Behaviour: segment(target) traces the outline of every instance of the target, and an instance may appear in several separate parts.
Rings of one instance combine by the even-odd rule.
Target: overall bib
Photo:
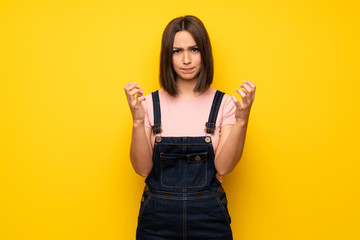
[[[214,161],[215,155],[210,135],[195,137],[163,137],[158,135],[161,131],[161,117],[159,96],[157,91],[152,93],[154,116],[154,126],[152,126],[153,133],[156,134],[153,152],[153,169],[146,179],[146,183],[141,202],[138,219],[138,224],[136,236],[136,240],[216,240],[232,240],[231,219],[228,212],[226,195],[221,184],[217,179]],[[214,97],[208,122],[205,124],[207,134],[214,134],[217,115],[224,93],[217,91]]]

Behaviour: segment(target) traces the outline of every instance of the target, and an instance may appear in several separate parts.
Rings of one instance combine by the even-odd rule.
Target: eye
[[[178,49],[174,50],[173,49],[173,53],[180,53],[180,50]]]
[[[199,48],[192,48],[192,52],[199,52]]]

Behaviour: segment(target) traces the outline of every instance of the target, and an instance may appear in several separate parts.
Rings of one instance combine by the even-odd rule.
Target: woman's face
[[[200,71],[201,65],[201,55],[198,47],[194,39],[191,34],[187,31],[180,31],[175,34],[173,46],[173,68],[177,75],[177,80],[197,80],[198,75]]]

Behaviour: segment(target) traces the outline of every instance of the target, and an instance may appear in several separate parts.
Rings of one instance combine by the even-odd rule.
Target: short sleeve
[[[142,102],[142,104],[144,108],[145,113],[144,126],[150,128],[151,128],[153,120],[152,108],[152,96],[153,95],[149,94],[145,96],[145,101]]]
[[[221,126],[231,124],[235,124],[236,121],[235,116],[236,105],[235,104],[229,95],[224,95],[223,100],[224,101],[223,106],[223,110],[222,117],[223,117]]]

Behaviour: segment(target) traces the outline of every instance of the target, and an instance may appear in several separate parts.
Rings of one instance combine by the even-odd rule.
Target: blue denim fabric
[[[232,239],[232,231],[230,226],[231,220],[227,207],[227,201],[226,194],[220,183],[216,177],[216,171],[214,161],[215,156],[210,136],[188,137],[162,137],[158,136],[155,140],[153,154],[153,169],[145,181],[146,183],[141,202],[138,219],[138,224],[136,238],[138,240],[170,240],[168,239],[181,240],[228,240]],[[218,106],[220,100],[212,102]],[[218,114],[216,109],[214,114]]]

